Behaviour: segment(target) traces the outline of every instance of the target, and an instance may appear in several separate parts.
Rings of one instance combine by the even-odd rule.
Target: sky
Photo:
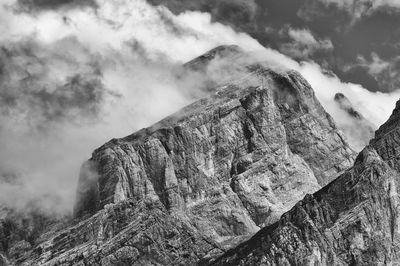
[[[218,63],[208,70],[208,77],[186,72],[181,65],[219,45],[238,45],[249,54],[249,60],[262,60],[266,66],[298,70],[314,88],[317,97],[339,125],[351,126],[351,120],[334,104],[333,97],[338,92],[345,94],[354,105],[376,128],[388,118],[400,96],[400,91],[384,84],[396,82],[396,56],[388,50],[386,41],[375,40],[375,45],[360,43],[360,39],[351,37],[361,33],[360,38],[376,38],[364,33],[368,23],[385,28],[386,19],[378,20],[380,14],[396,8],[395,1],[346,1],[332,0],[296,1],[289,6],[289,1],[221,0],[181,1],[133,0],[3,0],[0,8],[0,205],[17,209],[38,208],[46,212],[58,214],[70,213],[73,207],[80,168],[83,162],[90,158],[92,151],[112,138],[123,137],[152,124],[207,94],[204,88],[208,78],[220,80],[225,74]],[[386,38],[396,47],[395,29]],[[381,85],[375,87],[368,84],[367,75]],[[384,74],[394,78],[391,82]],[[379,22],[371,22],[374,16]],[[385,31],[377,28],[381,35]]]
[[[312,60],[339,76],[342,81],[360,84],[371,91],[380,91],[387,92],[395,90],[399,87],[400,51],[400,0],[282,0],[278,1],[268,0],[236,0],[232,1],[224,0],[208,0],[192,1],[170,0],[150,0],[155,5],[166,5],[177,14],[186,10],[200,10],[212,14],[213,20],[232,26],[237,30],[246,32],[256,39],[263,45],[277,50],[299,61],[306,60]]]

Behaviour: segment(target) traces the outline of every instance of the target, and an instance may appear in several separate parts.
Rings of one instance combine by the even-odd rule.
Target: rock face
[[[246,73],[237,80],[213,90],[210,96],[194,103],[154,125],[121,139],[115,139],[94,151],[91,159],[82,166],[75,209],[75,220],[65,225],[63,230],[53,230],[45,234],[36,241],[28,256],[17,260],[19,265],[191,265],[198,262],[205,263],[257,232],[260,228],[274,223],[308,193],[312,193],[329,183],[352,165],[355,155],[330,117],[318,102],[310,85],[295,71],[277,72],[258,65],[246,66]]]
[[[234,45],[223,45],[217,47],[198,57],[184,64],[184,67],[195,71],[205,71],[211,62],[215,60],[215,61],[221,58],[226,59],[232,60],[237,56],[241,56],[239,55],[243,54],[243,50],[238,46]]]
[[[343,115],[344,117],[339,121],[338,126],[344,133],[349,141],[350,144],[352,144],[353,148],[357,150],[362,150],[369,142],[374,136],[375,126],[369,121],[360,113],[356,110],[346,96],[341,93],[337,93],[334,98],[334,100],[339,107],[344,113]]]
[[[53,214],[51,215],[42,211],[37,207],[39,203],[31,200],[28,205],[21,206],[14,208],[0,204],[0,266],[6,265],[7,266],[11,264],[8,258],[16,262],[20,259],[23,260],[27,258],[35,244],[35,240],[45,231],[50,227],[55,227],[58,221]],[[0,186],[6,185],[14,185],[17,187],[22,183],[20,177],[16,174],[0,172]]]
[[[364,150],[359,154],[353,167],[323,189],[312,195],[307,196],[277,222],[260,230],[255,236],[248,241],[229,251],[215,261],[210,265],[398,265],[400,261],[400,200],[399,195],[400,187],[399,160],[400,100],[390,119],[376,132],[376,136]]]
[[[8,257],[16,261],[28,258],[35,243],[35,240],[46,230],[51,226],[55,227],[56,220],[38,211],[33,210],[25,211],[16,211],[0,207],[0,265],[9,265],[7,257]]]
[[[280,74],[263,69],[258,73],[267,85],[249,88],[232,85],[223,87],[210,97],[197,102],[153,126],[122,139],[112,141],[95,151],[89,163],[93,170],[83,175],[79,186],[88,190],[79,194],[76,209],[77,216],[102,209],[105,205],[131,199],[140,200],[150,198],[162,203],[164,207],[172,212],[184,212],[198,222],[198,227],[221,240],[227,236],[254,232],[258,226],[271,223],[307,193],[311,192],[328,183],[351,164],[353,154],[334,125],[328,114],[320,106],[308,84],[295,72]],[[217,214],[222,217],[212,217]],[[230,212],[224,213],[227,208]]]

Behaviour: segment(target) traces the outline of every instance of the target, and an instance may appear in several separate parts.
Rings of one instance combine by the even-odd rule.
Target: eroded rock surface
[[[400,180],[398,152],[399,148],[400,114],[400,100],[390,119],[376,132],[376,136],[364,150],[359,154],[353,167],[323,189],[312,195],[307,196],[288,212],[277,222],[260,230],[255,236],[248,241],[229,251],[215,261],[208,264],[215,265],[398,265],[400,261],[400,226],[399,184]]]
[[[32,209],[15,211],[4,207],[0,207],[0,265],[10,265],[9,258],[16,262],[21,261],[28,258],[35,244],[35,242],[40,236],[45,231],[52,227],[56,227],[57,223],[57,220],[37,210]]]
[[[245,75],[225,85],[213,90],[210,96],[196,102],[154,125],[121,139],[115,139],[94,151],[91,159],[82,166],[75,210],[75,220],[65,225],[63,229],[51,230],[34,241],[28,257],[10,258],[18,264],[34,265],[189,265],[208,262],[258,231],[260,227],[267,226],[279,220],[280,216],[306,195],[316,191],[333,180],[352,165],[355,154],[346,142],[330,116],[326,113],[316,98],[310,85],[295,71],[277,72],[258,65],[247,66]]]
[[[92,159],[88,162],[94,169],[88,173],[95,176],[91,186],[85,186],[90,178],[82,177],[81,186],[88,191],[80,193],[76,211],[78,216],[86,212],[94,212],[93,205],[99,210],[106,204],[119,202],[128,199],[141,199],[150,198],[160,201],[170,212],[184,212],[200,223],[198,227],[221,239],[227,236],[255,232],[256,226],[271,223],[307,193],[312,192],[334,179],[337,174],[349,167],[352,161],[352,151],[345,142],[327,113],[320,106],[308,84],[295,72],[280,74],[264,69],[254,74],[262,77],[267,85],[247,88],[235,85],[229,85],[221,88],[212,96],[195,103],[150,128],[145,129],[125,138],[111,141],[94,152]],[[214,210],[210,214],[223,216],[218,218],[207,215],[208,210]],[[234,212],[224,214],[226,208]],[[218,224],[222,224],[221,230],[216,230]],[[235,220],[235,225],[226,224]],[[219,223],[214,223],[214,218],[218,219]]]

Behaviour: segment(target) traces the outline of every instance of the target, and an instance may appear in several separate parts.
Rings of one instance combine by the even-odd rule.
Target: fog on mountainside
[[[399,264],[400,163],[398,153],[400,98],[398,86],[399,32],[392,27],[398,22],[400,5],[392,0],[302,0],[296,1],[222,0],[4,0],[0,4],[0,265],[265,265],[374,265]]]
[[[2,34],[0,38],[1,50],[0,133],[1,137],[0,166],[2,176],[17,176],[18,181],[12,182],[2,181],[0,200],[2,204],[12,208],[23,209],[33,204],[49,212],[63,213],[70,212],[74,201],[78,174],[81,163],[88,158],[93,150],[109,139],[126,135],[147,126],[172,113],[187,104],[206,95],[205,87],[209,87],[208,79],[219,80],[227,77],[218,66],[227,62],[216,60],[207,72],[208,78],[197,74],[182,73],[182,64],[219,45],[234,44],[251,53],[250,60],[262,61],[267,66],[297,70],[309,81],[326,110],[340,123],[343,117],[332,98],[338,92],[342,92],[352,101],[356,109],[377,127],[389,116],[398,93],[372,93],[355,84],[343,83],[335,76],[324,71],[323,67],[313,62],[298,63],[275,50],[263,47],[254,39],[244,33],[237,32],[230,27],[213,21],[214,14],[189,11],[175,15],[163,7],[154,7],[143,0],[133,1],[116,0],[110,1],[63,1],[7,0],[1,4],[0,17]]]

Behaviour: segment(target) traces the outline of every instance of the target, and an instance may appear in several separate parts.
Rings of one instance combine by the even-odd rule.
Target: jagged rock
[[[15,260],[26,258],[30,256],[32,247],[35,243],[35,241],[44,231],[49,229],[50,226],[56,226],[56,219],[40,212],[39,210],[20,210],[18,211],[0,207],[0,266],[1,264],[1,260],[8,261],[8,259]],[[7,266],[10,262],[4,262]]]
[[[89,161],[82,166],[78,187],[74,223],[65,225],[63,230],[52,230],[36,240],[29,256],[14,260],[19,264],[28,265],[44,264],[49,265],[190,265],[200,261],[209,261],[257,232],[260,227],[274,223],[299,200],[308,193],[312,193],[333,180],[353,163],[355,154],[346,142],[330,116],[324,110],[316,98],[310,85],[295,71],[277,72],[259,65],[245,66],[246,73],[228,84],[214,89],[210,96],[196,102],[154,125],[121,139],[114,139],[96,150]],[[199,61],[207,68],[207,60],[225,49],[219,48]]]
[[[0,266],[8,266],[10,263],[6,257],[2,254],[0,252]]]
[[[341,93],[337,93],[334,97],[334,100],[342,111],[344,112],[343,117],[338,123],[338,127],[342,130],[349,141],[350,145],[356,150],[362,150],[369,142],[374,136],[375,126],[369,121],[360,113],[356,110],[346,96]]]
[[[291,210],[282,216],[278,222],[262,229],[250,240],[227,252],[215,261],[203,262],[212,265],[398,265],[400,261],[400,225],[399,184],[400,180],[398,152],[399,146],[398,138],[400,129],[400,100],[390,119],[376,132],[376,136],[364,150],[359,154],[353,167],[330,184],[313,195],[308,195]]]
[[[400,127],[400,101],[398,101],[394,110],[389,120],[378,129],[375,134],[375,138],[369,143],[376,149],[378,153],[391,167],[400,172],[400,163],[399,152],[400,148],[399,143]]]
[[[114,140],[95,151],[89,164],[97,166],[96,175],[98,179],[85,195],[78,195],[77,214],[94,211],[84,206],[97,206],[98,210],[107,204],[133,198],[137,199],[150,198],[160,201],[168,210],[185,212],[200,222],[204,218],[206,223],[212,222],[212,227],[204,224],[198,226],[208,228],[218,228],[217,224],[210,217],[200,217],[211,205],[221,204],[221,210],[213,212],[220,215],[226,207],[239,213],[241,218],[238,224],[244,224],[241,234],[254,232],[256,228],[253,221],[259,226],[275,220],[306,193],[314,191],[331,180],[350,165],[352,152],[346,144],[327,113],[323,110],[306,81],[294,72],[280,74],[264,69],[258,69],[257,75],[265,79],[272,79],[269,85],[249,88],[232,85],[221,88],[212,96],[195,103],[174,115],[149,128],[122,139]],[[220,238],[231,235],[236,235],[234,225],[228,225],[226,221],[236,221],[230,213],[219,221],[226,228],[234,228],[229,230],[218,230],[210,233]],[[84,187],[88,180],[84,177],[79,187]],[[191,212],[201,207],[202,211]],[[91,201],[98,198],[96,202]]]
[[[162,204],[151,200],[141,201],[128,200],[117,204],[108,205],[102,210],[85,220],[76,222],[62,230],[52,233],[42,242],[36,246],[28,260],[24,261],[21,265],[142,265],[182,265],[193,264],[214,249],[220,249],[218,244],[199,234],[193,227],[188,220],[177,216],[169,215]]]
[[[205,71],[209,65],[212,61],[220,58],[224,58],[224,59],[228,58],[234,62],[234,57],[239,55],[243,53],[243,51],[239,46],[235,45],[221,45],[194,59],[184,64],[184,67],[191,70],[198,71]]]

